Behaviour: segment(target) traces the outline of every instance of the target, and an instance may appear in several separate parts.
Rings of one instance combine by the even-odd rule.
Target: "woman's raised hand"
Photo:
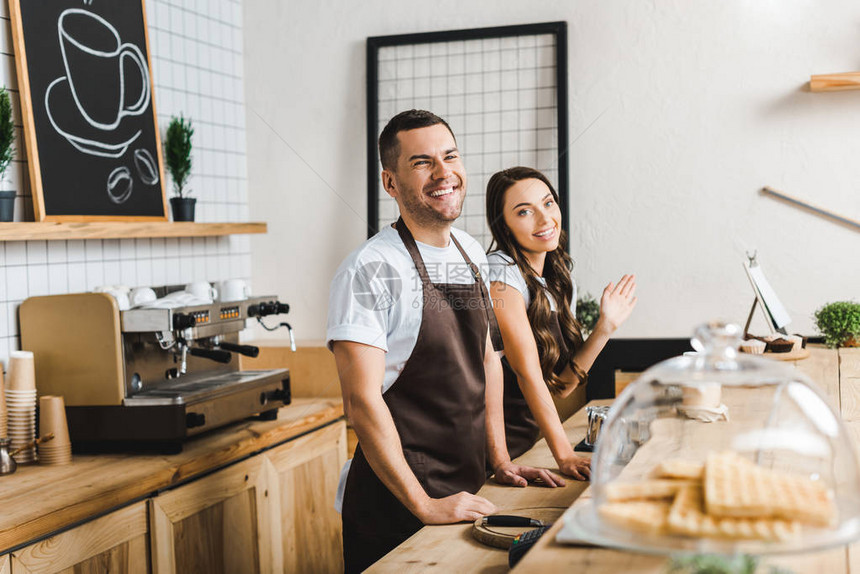
[[[635,276],[625,274],[615,286],[611,281],[603,291],[600,304],[600,316],[595,330],[602,327],[611,334],[620,327],[629,316],[635,306],[637,299],[635,292],[636,287]]]

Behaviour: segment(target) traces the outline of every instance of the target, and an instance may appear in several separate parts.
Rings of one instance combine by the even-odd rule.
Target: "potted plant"
[[[0,182],[6,182],[6,172],[14,156],[14,149],[13,145],[15,136],[11,102],[9,94],[5,87],[0,87]],[[13,221],[16,190],[5,190],[0,192],[0,221],[6,222]]]
[[[755,574],[761,572],[759,558],[751,555],[739,554],[732,556],[698,554],[687,556],[677,556],[673,557],[667,569],[668,574]],[[772,566],[767,566],[765,572],[769,574],[791,574],[791,572]]]
[[[599,318],[600,312],[600,308],[599,303],[589,294],[587,293],[578,299],[576,307],[576,318],[579,322],[582,328],[582,334],[583,338],[587,338],[595,326]]]
[[[827,347],[853,347],[860,346],[860,303],[843,301],[826,304],[815,312],[814,316],[817,328],[823,334]]]
[[[187,197],[191,190],[186,191],[186,185],[191,172],[192,164],[191,152],[192,148],[192,138],[194,131],[190,119],[186,119],[181,116],[172,118],[166,132],[165,149],[166,165],[173,181],[175,197],[170,198],[174,221],[194,221],[194,213],[196,198]]]

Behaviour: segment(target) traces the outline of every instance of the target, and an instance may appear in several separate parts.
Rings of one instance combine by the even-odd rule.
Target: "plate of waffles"
[[[697,355],[671,358],[648,369],[617,396],[608,413],[591,459],[591,487],[565,513],[557,541],[566,544],[589,544],[648,553],[772,554],[810,552],[848,544],[860,539],[860,462],[851,431],[832,402],[833,390],[826,391],[794,365],[737,352],[742,339],[740,326],[716,322],[698,327],[693,340]],[[692,399],[708,406],[725,406],[725,416],[707,418],[688,415]]]
[[[592,498],[573,505],[563,516],[564,525],[557,537],[557,542],[572,544],[590,543],[601,546],[659,554],[682,552],[736,554],[766,554],[804,552],[850,543],[860,535],[860,523],[857,519],[841,520],[833,491],[822,481],[757,465],[748,458],[732,452],[710,454],[705,463],[669,459],[660,463],[649,478],[633,481],[617,481],[606,484],[599,502]]]

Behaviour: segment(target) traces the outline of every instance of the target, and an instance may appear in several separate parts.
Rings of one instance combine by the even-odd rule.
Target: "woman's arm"
[[[575,354],[573,359],[577,366],[584,372],[588,372],[612,335],[629,316],[635,306],[637,299],[635,295],[636,284],[634,275],[624,275],[616,286],[610,282],[604,290],[601,298],[600,309],[600,315],[594,330]],[[583,382],[569,365],[558,377],[566,386],[560,394],[562,398],[567,396]]]
[[[548,470],[523,466],[512,463],[507,450],[505,435],[503,405],[503,377],[502,366],[498,354],[494,349],[488,332],[484,362],[486,382],[485,391],[487,447],[488,460],[494,472],[494,479],[497,483],[523,487],[530,481],[540,480],[542,484],[549,487],[564,486],[566,482]]]
[[[588,478],[590,474],[588,459],[576,455],[566,435],[542,374],[537,347],[528,319],[524,300],[520,292],[508,285],[494,281],[491,285],[491,292],[495,311],[505,346],[505,355],[517,377],[521,391],[545,438],[562,473],[581,480]]]

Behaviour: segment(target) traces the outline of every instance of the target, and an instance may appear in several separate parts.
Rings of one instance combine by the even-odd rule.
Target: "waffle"
[[[708,514],[717,517],[737,517],[776,518],[797,521],[817,526],[831,526],[835,519],[836,511],[831,492],[823,484],[800,476],[781,473],[760,467],[733,453],[710,454],[705,467],[704,490],[705,506]]]
[[[704,470],[704,464],[695,462],[678,459],[670,459],[660,462],[654,472],[655,477],[666,479],[675,479],[700,480],[703,478]]]
[[[611,483],[606,486],[606,499],[611,502],[619,502],[633,500],[638,500],[669,499],[673,498],[680,488],[692,483],[689,481],[661,479],[652,479],[635,482],[615,482]]]
[[[624,528],[650,534],[663,534],[667,531],[668,518],[671,506],[671,502],[663,500],[645,500],[614,503],[609,503],[601,505],[599,512],[602,519],[608,522]]]
[[[671,507],[668,518],[668,531],[673,534],[679,534],[688,536],[739,539],[786,540],[797,537],[800,528],[797,522],[777,519],[761,518],[742,518],[716,517],[706,514],[704,510],[704,496],[701,487],[690,485],[680,489]]]

